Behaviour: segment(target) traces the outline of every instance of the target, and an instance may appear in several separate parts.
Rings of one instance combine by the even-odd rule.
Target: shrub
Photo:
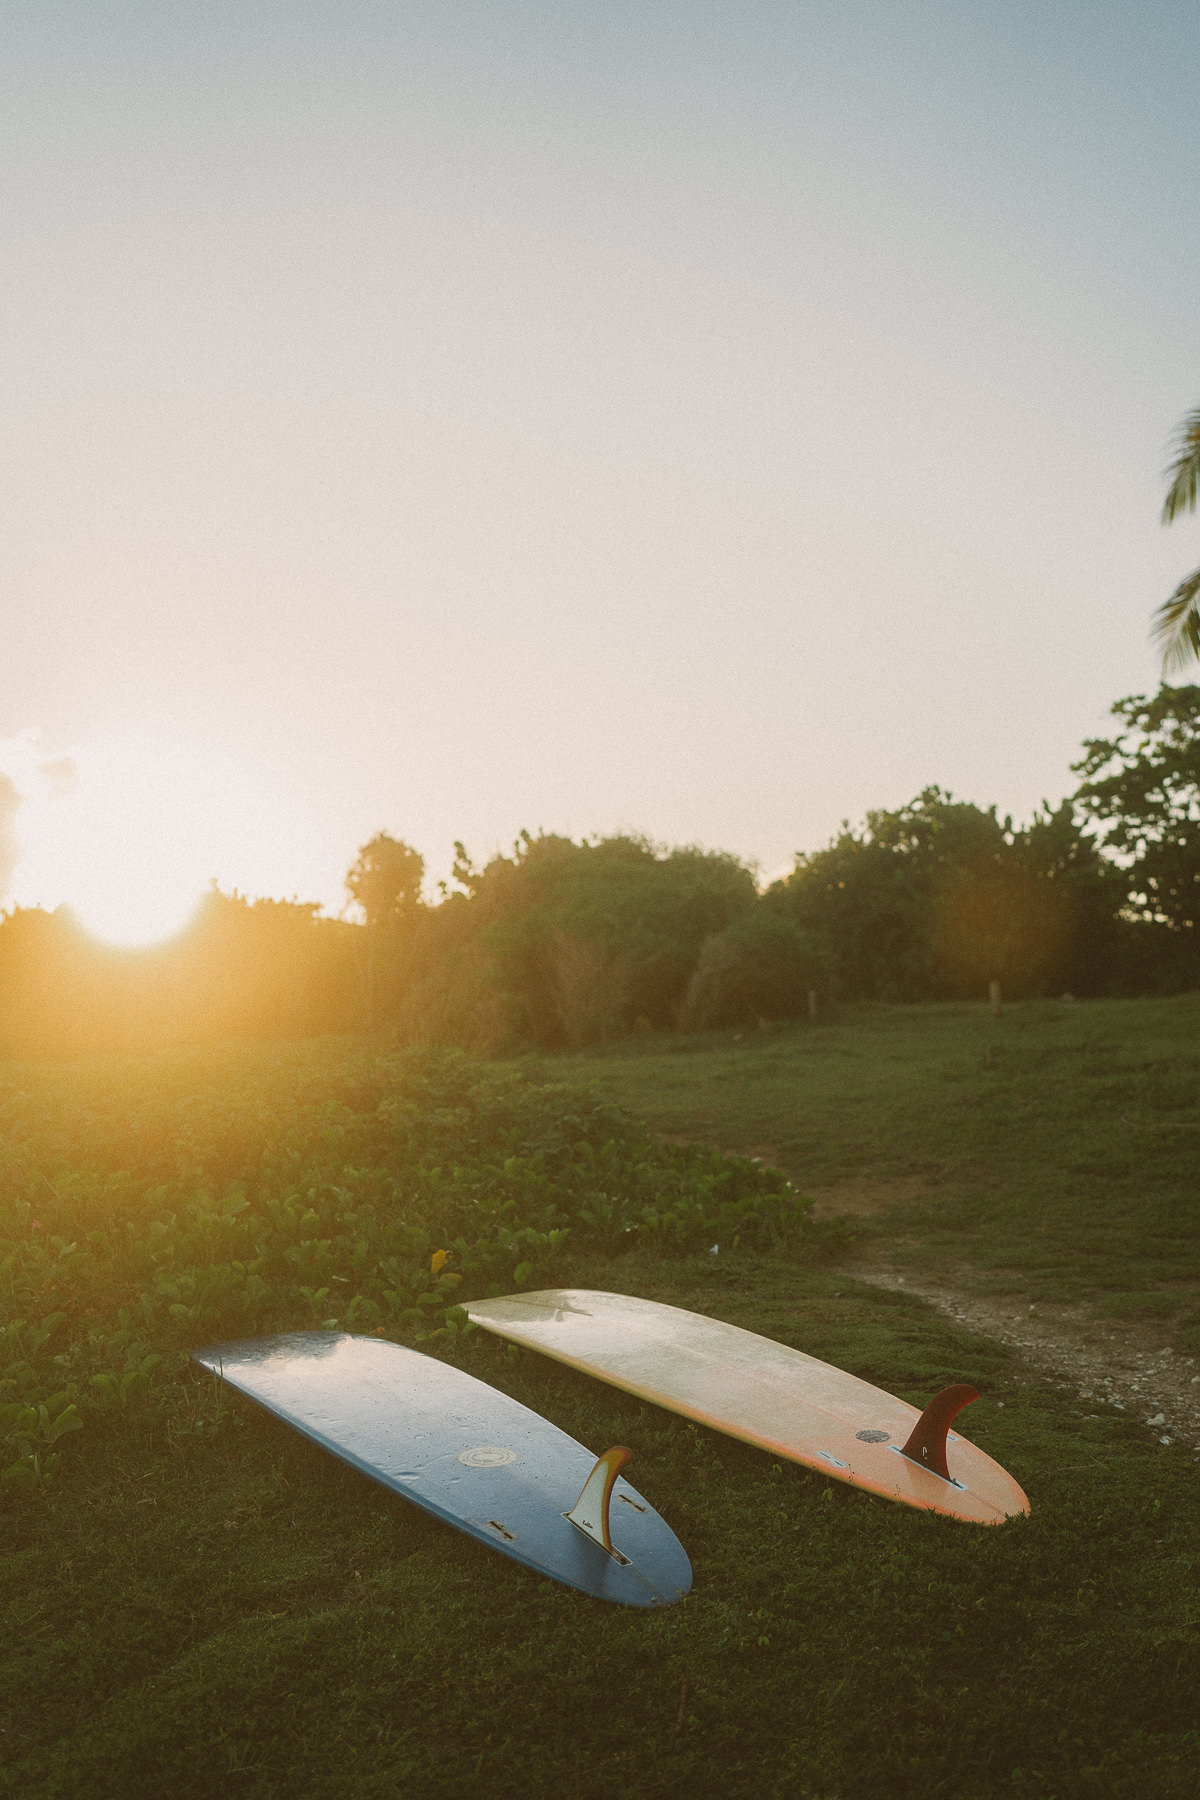
[[[792,872],[768,897],[828,944],[836,989],[843,996],[895,1002],[980,995],[995,978],[1008,993],[1103,992],[1112,984],[1122,950],[1117,914],[1126,891],[1121,877],[1076,822],[1070,801],[1019,829],[1008,820],[930,787],[897,812],[871,812],[861,833],[845,829],[827,849],[798,859]]]
[[[416,953],[418,975],[397,1019],[408,1041],[438,1037],[482,1048],[524,1042],[550,1048],[596,1041],[628,1030],[641,1021],[660,1026],[674,1025],[703,941],[758,904],[752,872],[733,856],[691,848],[664,851],[638,838],[622,836],[581,844],[560,837],[523,835],[509,856],[496,857],[482,870],[474,869],[460,846],[455,875],[465,891],[424,913]],[[482,1041],[478,1033],[481,998],[490,1035]]]
[[[565,1246],[618,1249],[636,1242],[676,1246],[776,1239],[803,1226],[803,1207],[783,1175],[700,1147],[663,1144],[625,1114],[586,1093],[532,1083],[453,1051],[412,1051],[335,1070],[219,1056],[193,1063],[109,1064],[40,1079],[27,1072],[2,1102],[0,1177],[0,1470],[10,1485],[37,1486],[54,1477],[64,1440],[96,1420],[143,1406],[186,1364],[187,1349],[214,1340],[317,1326],[374,1332],[412,1342],[454,1337],[465,1327],[460,1299],[549,1278]]]
[[[724,932],[704,940],[696,970],[690,981],[679,1022],[686,1029],[700,1029],[801,1016],[807,1011],[809,994],[827,986],[829,959],[823,942],[777,908],[759,907],[734,921]]]

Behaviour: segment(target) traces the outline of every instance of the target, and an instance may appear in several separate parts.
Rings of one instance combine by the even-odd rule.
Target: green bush
[[[956,801],[935,786],[895,812],[871,812],[861,833],[846,828],[826,850],[797,858],[795,868],[768,896],[803,928],[828,943],[837,992],[848,998],[901,1002],[981,996],[995,979],[1009,995],[1106,992],[1116,980],[1123,940],[1118,915],[1125,898],[1125,882],[1078,825],[1070,802],[1018,829],[990,809]]]
[[[562,837],[522,835],[509,856],[497,856],[482,870],[473,869],[460,845],[455,874],[464,891],[423,914],[416,951],[418,975],[398,1019],[407,1040],[457,1042],[485,1050],[525,1042],[551,1049],[602,1040],[642,1025],[669,1027],[675,1023],[703,941],[757,906],[753,873],[734,856],[688,848],[666,851],[627,835],[578,844]]]
[[[360,929],[341,921],[319,917],[318,905],[225,895],[213,887],[205,897],[188,929],[169,941],[136,951],[99,944],[82,930],[64,906],[53,913],[22,907],[0,915],[0,1056],[65,1056],[152,1050],[173,1044],[238,1038],[303,1036],[358,1029],[363,1015],[362,984],[354,956]]]
[[[829,958],[823,942],[781,911],[761,905],[703,943],[697,967],[689,983],[680,1022],[685,1029],[701,1029],[802,1016],[808,1009],[809,995],[827,987]]]
[[[352,1065],[339,1076],[251,1060],[240,1065],[112,1064],[8,1093],[0,1126],[5,1147],[0,1172],[0,1472],[10,1485],[35,1486],[54,1478],[62,1439],[97,1417],[138,1406],[184,1365],[188,1349],[209,1341],[313,1326],[372,1332],[416,1343],[463,1330],[462,1298],[548,1279],[564,1246],[619,1249],[638,1242],[672,1247],[773,1239],[803,1226],[803,1206],[781,1174],[703,1148],[664,1144],[622,1112],[587,1093],[536,1085],[452,1051],[420,1051]]]

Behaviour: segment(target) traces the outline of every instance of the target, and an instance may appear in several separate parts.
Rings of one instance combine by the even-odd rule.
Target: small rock
[[[1160,1412],[1147,1420],[1147,1424],[1151,1426],[1158,1426],[1166,1424],[1165,1415]]]

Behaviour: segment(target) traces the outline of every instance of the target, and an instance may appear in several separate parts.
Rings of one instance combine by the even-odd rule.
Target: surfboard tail
[[[632,1452],[625,1446],[615,1446],[601,1455],[588,1477],[574,1507],[563,1516],[622,1564],[627,1561],[613,1545],[610,1533],[609,1514],[612,1492],[619,1473],[632,1458]]]

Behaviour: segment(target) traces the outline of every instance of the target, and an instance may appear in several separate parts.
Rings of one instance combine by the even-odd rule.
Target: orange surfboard
[[[943,1390],[923,1412],[848,1373],[794,1349],[728,1323],[666,1305],[611,1293],[568,1289],[516,1294],[467,1305],[475,1324],[647,1400],[848,1484],[915,1507],[979,1524],[997,1524],[1031,1509],[1023,1490],[1003,1468],[948,1426],[962,1406],[979,1396],[965,1384]]]

